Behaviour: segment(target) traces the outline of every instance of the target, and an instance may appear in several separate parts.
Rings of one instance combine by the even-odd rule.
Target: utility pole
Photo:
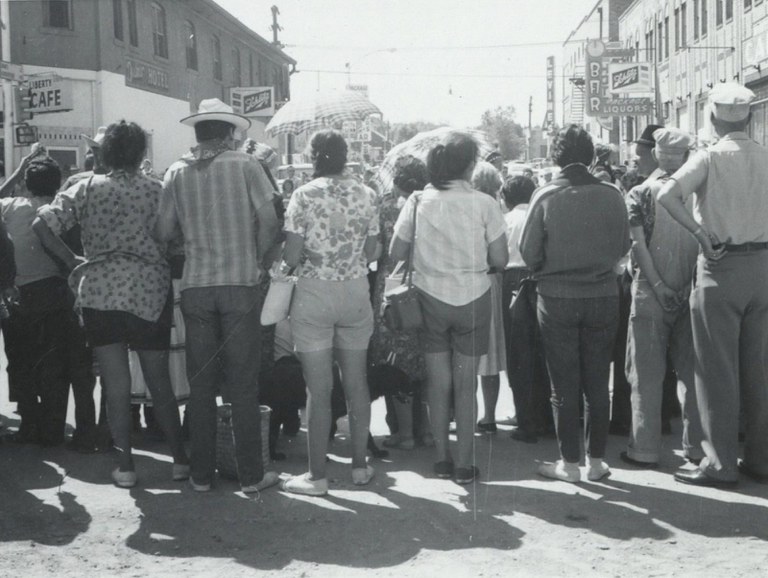
[[[531,152],[531,144],[533,135],[532,132],[532,119],[533,101],[533,97],[531,96],[529,97],[528,116],[528,136],[527,157],[529,161],[532,157]]]
[[[279,9],[275,4],[271,8],[273,24],[270,27],[273,33],[273,45],[279,48],[283,47],[282,43],[279,40],[279,32],[283,30],[278,21]]]
[[[13,88],[12,81],[8,79],[2,80],[4,125],[3,133],[4,137],[4,166],[6,176],[12,174],[14,167],[13,124],[15,122]],[[2,27],[2,59],[7,62],[11,62],[10,14],[10,0],[2,0],[0,3],[0,23]]]

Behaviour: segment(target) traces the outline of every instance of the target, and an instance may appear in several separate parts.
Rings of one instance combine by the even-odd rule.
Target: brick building
[[[137,122],[150,134],[149,157],[161,172],[183,153],[195,140],[192,131],[177,122],[194,110],[201,99],[215,97],[230,103],[231,87],[269,87],[273,89],[271,106],[290,98],[290,69],[297,63],[280,49],[251,30],[212,0],[31,0],[10,3],[10,58],[3,54],[3,59],[22,65],[28,88],[32,88],[34,117],[29,123],[37,127],[41,141],[66,166],[81,166],[85,148],[79,133],[93,134],[97,127],[123,118]],[[284,150],[284,143],[265,137],[264,132],[269,116],[255,116],[248,135]],[[268,107],[259,114],[268,114],[272,109]]]

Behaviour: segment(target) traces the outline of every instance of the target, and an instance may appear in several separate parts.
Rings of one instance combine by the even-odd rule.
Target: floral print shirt
[[[168,296],[170,287],[170,269],[164,253],[164,245],[154,239],[153,235],[162,188],[159,182],[137,173],[114,171],[106,175],[98,175],[80,181],[68,189],[57,194],[52,203],[39,209],[38,215],[55,234],[60,234],[80,223],[86,262],[75,268],[70,277],[70,284],[77,297],[76,306],[109,311],[125,311],[148,321],[158,321]]]
[[[379,220],[378,207],[375,193],[352,176],[342,175],[318,178],[298,188],[291,197],[286,213],[285,231],[302,236],[305,240],[304,249],[314,256],[300,266],[299,275],[303,277],[334,281],[350,280],[365,277],[368,271],[363,248],[367,237],[379,235]]]

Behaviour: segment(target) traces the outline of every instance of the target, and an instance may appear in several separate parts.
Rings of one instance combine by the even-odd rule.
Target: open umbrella
[[[398,159],[404,156],[409,155],[426,162],[429,151],[435,146],[440,143],[449,132],[458,130],[462,132],[471,134],[479,144],[479,156],[481,160],[496,149],[488,141],[487,135],[482,131],[470,129],[457,129],[450,127],[441,127],[428,131],[419,133],[410,139],[393,147],[387,154],[373,180],[382,194],[391,190],[393,183],[395,166]]]
[[[268,124],[265,131],[272,136],[285,133],[298,133],[311,131],[345,121],[353,121],[362,120],[373,114],[381,114],[381,111],[364,96],[357,91],[340,91],[324,93],[318,92],[308,97],[290,101],[280,108]]]

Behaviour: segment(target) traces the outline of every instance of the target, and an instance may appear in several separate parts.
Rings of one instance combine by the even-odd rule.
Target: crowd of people
[[[146,132],[133,122],[117,121],[88,140],[95,166],[61,184],[61,171],[44,149],[36,146],[0,188],[0,287],[7,310],[2,321],[11,395],[21,418],[16,443],[63,444],[70,384],[76,401],[73,448],[91,452],[95,435],[94,370],[97,366],[117,464],[111,475],[117,487],[132,488],[138,480],[131,449],[131,351],[150,390],[154,415],[173,456],[171,478],[208,492],[216,482],[217,396],[231,405],[237,477],[244,493],[257,493],[281,481],[264,461],[259,389],[277,356],[297,357],[306,391],[308,471],[282,481],[283,491],[316,496],[328,493],[327,454],[332,427],[334,384],[340,382],[349,412],[352,483],[366,486],[376,474],[368,459],[372,374],[377,367],[395,368],[405,385],[398,395],[387,395],[388,448],[407,452],[418,445],[434,447],[434,475],[468,485],[481,475],[474,460],[473,435],[495,435],[501,372],[507,375],[514,403],[513,439],[527,444],[555,434],[560,456],[539,466],[540,476],[580,483],[583,452],[589,482],[611,475],[605,446],[615,424],[629,435],[626,450],[617,457],[633,468],[659,468],[664,427],[675,410],[682,414],[681,455],[695,466],[674,473],[678,482],[708,486],[734,485],[740,473],[768,481],[768,151],[745,135],[753,93],[741,86],[725,82],[711,91],[711,123],[720,139],[708,148],[692,153],[692,137],[679,129],[650,124],[635,144],[637,161],[631,181],[611,164],[610,148],[595,146],[589,133],[575,124],[559,131],[551,154],[560,174],[539,186],[527,175],[503,178],[497,151],[481,160],[477,141],[469,133],[450,131],[422,160],[408,154],[397,159],[391,189],[375,191],[346,170],[348,146],[340,132],[328,128],[313,134],[309,146],[314,173],[310,181],[280,192],[269,167],[275,151],[249,139],[241,146],[237,139],[251,124],[218,99],[203,100],[197,113],[180,120],[195,133],[197,144],[158,179],[145,164]],[[411,272],[422,323],[418,330],[398,331],[385,323],[382,311],[404,261]],[[169,366],[176,283],[185,332],[189,455]],[[277,329],[261,326],[262,305],[276,261],[297,278],[287,318]],[[476,404],[478,379],[484,398],[479,420]]]

